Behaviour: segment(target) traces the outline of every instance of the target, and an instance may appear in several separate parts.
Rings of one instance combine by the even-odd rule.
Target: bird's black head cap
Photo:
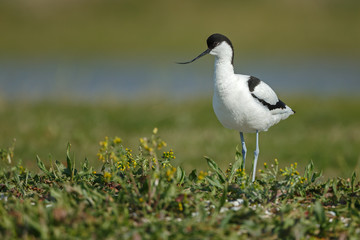
[[[208,37],[207,41],[207,45],[209,49],[213,49],[221,43],[225,41],[225,42],[229,44],[232,49],[233,53],[232,60],[232,65],[233,63],[234,55],[234,51],[233,46],[230,40],[225,36],[221,34],[217,33],[215,33]]]

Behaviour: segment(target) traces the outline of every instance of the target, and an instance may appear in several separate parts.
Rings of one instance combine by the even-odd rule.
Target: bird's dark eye
[[[213,44],[213,48],[214,48],[220,44],[220,42],[214,42]]]

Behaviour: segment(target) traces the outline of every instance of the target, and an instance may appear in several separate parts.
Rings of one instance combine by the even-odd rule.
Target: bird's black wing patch
[[[274,104],[270,104],[262,99],[258,98],[256,95],[252,94],[251,95],[266,107],[270,110],[279,109],[284,109],[286,108],[286,104],[280,100],[279,99],[277,103],[273,105]]]
[[[258,78],[251,76],[250,77],[248,80],[248,85],[250,92],[253,92],[256,86],[260,84],[261,81]]]

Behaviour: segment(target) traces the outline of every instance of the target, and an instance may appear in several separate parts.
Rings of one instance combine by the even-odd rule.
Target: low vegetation
[[[37,173],[29,170],[15,161],[12,148],[1,150],[2,167],[0,171],[0,239],[75,239],[244,239],[254,238],[265,239],[357,239],[360,233],[360,184],[356,179],[355,171],[349,178],[337,178],[325,180],[310,161],[303,171],[298,170],[297,162],[281,169],[277,159],[258,168],[257,180],[252,184],[250,177],[243,168],[241,153],[237,150],[234,161],[224,172],[210,157],[205,157],[208,167],[207,171],[194,171],[186,172],[181,166],[173,167],[177,160],[176,155],[158,135],[156,127],[151,137],[140,138],[137,154],[133,153],[132,149],[125,146],[119,137],[107,138],[101,141],[97,157],[102,166],[98,169],[93,167],[86,158],[83,162],[75,161],[69,145],[66,154],[66,165],[53,159],[43,160],[37,157],[37,165],[41,171]]]

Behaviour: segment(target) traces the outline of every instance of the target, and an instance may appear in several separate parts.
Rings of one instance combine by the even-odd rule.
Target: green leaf
[[[315,182],[318,178],[322,176],[322,171],[318,172],[315,172],[313,173],[311,178],[311,182]]]
[[[73,169],[71,160],[70,156],[70,152],[71,144],[69,143],[67,144],[66,157],[67,163],[67,167],[70,171],[71,172],[72,172],[72,168]]]
[[[215,161],[214,161],[210,158],[206,156],[205,157],[205,158],[207,161],[208,166],[213,169],[218,176],[220,181],[222,182],[220,183],[224,183],[226,182],[226,178],[224,173],[222,171],[218,166]]]
[[[325,213],[323,206],[322,206],[320,201],[317,200],[314,205],[314,209],[313,209],[315,216],[316,219],[320,225],[324,224],[326,222],[326,218]]]
[[[179,165],[177,168],[177,182],[180,184],[182,184],[185,178],[185,172]]]
[[[220,199],[219,205],[218,208],[219,213],[221,209],[224,205],[227,199],[228,187],[228,186],[226,183],[223,189],[223,193]]]
[[[70,157],[70,152],[71,144],[69,143],[68,142],[66,154],[67,163],[67,167],[66,171],[69,176],[70,176],[71,180],[72,181],[74,177],[76,172],[75,165],[75,161],[72,162],[71,158]]]
[[[230,213],[226,215],[223,219],[220,224],[220,228],[223,229],[230,221],[234,215],[233,213]]]
[[[51,173],[46,169],[46,168],[44,164],[41,160],[39,156],[38,155],[36,156],[37,160],[37,164],[41,171],[48,175]]]
[[[209,177],[206,177],[207,181],[212,185],[221,189],[225,188],[224,187],[219,181],[218,179],[213,179]]]
[[[311,180],[311,179],[313,172],[314,167],[312,159],[309,164],[306,167],[304,173],[304,177],[308,179],[310,182]]]
[[[189,175],[189,180],[192,181],[196,181],[198,177],[197,178],[196,169],[195,169],[193,170],[192,171]]]
[[[328,180],[325,185],[324,187],[323,194],[322,198],[323,196],[323,198],[326,197],[326,193],[327,194],[330,187],[330,180]]]
[[[206,156],[203,157],[207,160],[207,165],[208,163],[209,167],[216,171],[218,168],[218,166],[215,161],[214,161],[210,158]]]
[[[240,167],[240,169],[244,169],[244,164],[241,153],[239,147],[240,146],[236,146],[235,160],[234,164],[231,169],[229,180],[228,182],[231,183],[236,172]]]
[[[337,188],[337,181],[333,180],[332,188],[333,190],[334,195],[338,201],[339,198]]]
[[[243,163],[242,159],[238,160],[235,160],[235,161],[232,167],[230,175],[228,182],[231,183],[236,172],[239,168],[242,168]]]
[[[85,158],[85,159],[82,166],[82,170],[86,172],[87,171],[89,170],[89,163],[88,158]]]
[[[57,170],[59,173],[63,173],[63,172],[65,168],[65,166],[60,162],[56,160],[55,163],[55,167],[56,165]]]
[[[314,172],[314,165],[312,159],[309,164],[306,167],[304,173],[304,177],[308,179],[310,182],[314,183],[318,178],[322,176],[322,171],[318,172]]]
[[[356,172],[354,171],[351,177],[351,183],[350,181],[351,187],[352,192],[354,192],[354,189],[356,177]]]
[[[242,162],[241,163],[241,169],[245,169],[245,168],[242,155],[242,150],[239,149],[239,145],[237,145],[236,148],[235,159],[235,163],[238,161]]]

